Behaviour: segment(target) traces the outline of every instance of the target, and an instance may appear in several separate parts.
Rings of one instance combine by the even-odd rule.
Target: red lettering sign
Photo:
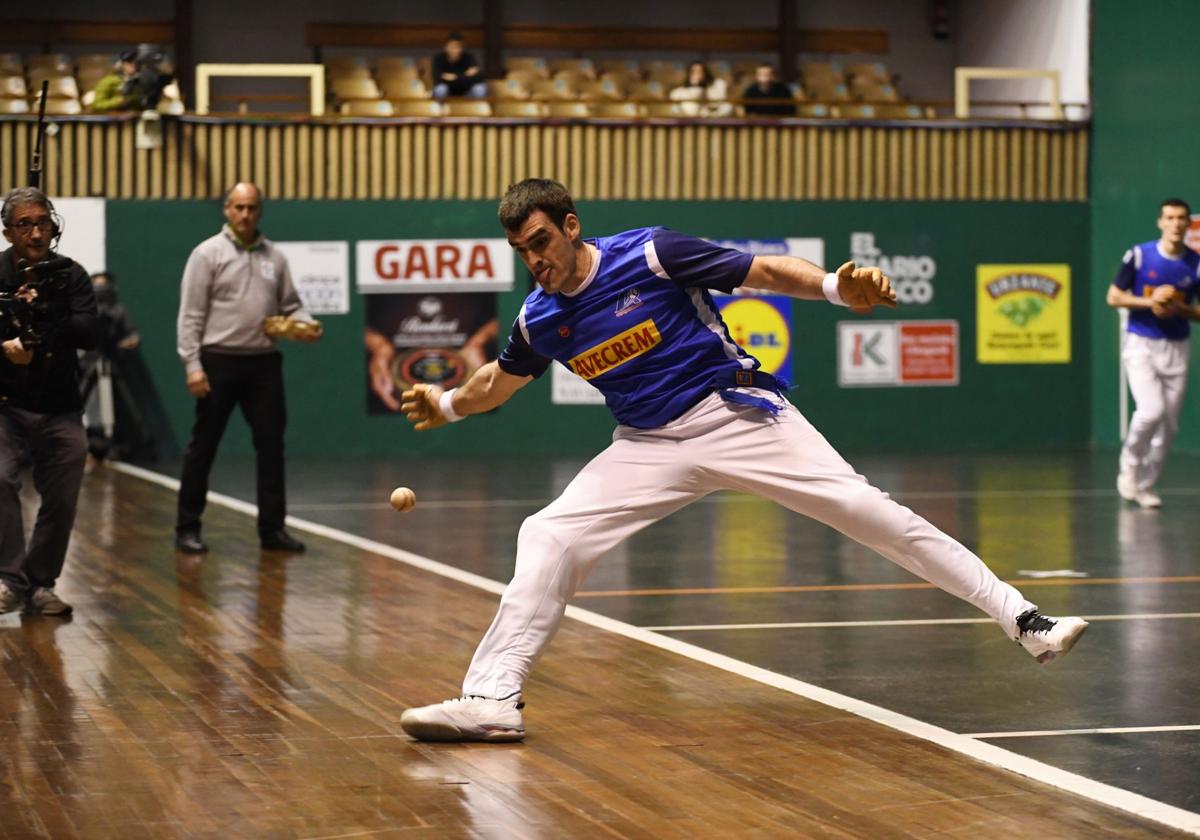
[[[375,267],[376,273],[381,279],[390,280],[398,279],[399,275],[398,270],[398,261],[392,256],[400,252],[398,247],[389,245],[381,247],[377,250],[375,260]],[[385,257],[391,257],[385,263]]]
[[[460,278],[458,263],[462,254],[457,246],[450,244],[441,244],[436,247],[436,276],[442,279],[449,277]]]
[[[490,255],[487,247],[482,244],[477,244],[472,249],[466,271],[467,278],[473,277],[478,274],[488,277],[493,276],[493,271],[490,259]]]

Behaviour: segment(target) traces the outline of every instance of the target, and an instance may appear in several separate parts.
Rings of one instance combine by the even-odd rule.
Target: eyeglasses
[[[54,223],[52,219],[46,219],[32,220],[24,219],[8,226],[23,235],[28,235],[34,227],[43,233],[48,233],[53,229]]]

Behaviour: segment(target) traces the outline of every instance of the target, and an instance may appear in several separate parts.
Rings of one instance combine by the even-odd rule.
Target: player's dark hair
[[[1158,215],[1163,216],[1163,208],[1182,208],[1187,215],[1192,215],[1192,208],[1181,198],[1168,198],[1158,205]]]
[[[526,222],[531,214],[539,210],[545,213],[556,226],[561,230],[568,214],[578,215],[573,200],[564,185],[551,179],[530,178],[511,185],[506,192],[500,204],[498,214],[501,225],[506,231],[516,231]]]
[[[1163,209],[1169,206],[1174,207],[1182,207],[1189,217],[1191,214],[1191,210],[1189,204],[1181,198],[1172,197],[1166,199],[1160,203],[1160,217],[1161,217]]]

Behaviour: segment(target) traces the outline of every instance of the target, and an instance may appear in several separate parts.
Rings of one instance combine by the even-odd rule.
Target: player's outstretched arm
[[[835,272],[827,274],[823,269],[803,259],[780,256],[755,256],[742,286],[808,300],[828,299],[832,302],[849,306],[855,312],[866,312],[878,305],[896,307],[896,298],[890,280],[880,269],[872,267],[856,268],[854,262],[846,262]]]
[[[473,376],[461,387],[445,392],[438,386],[419,384],[402,393],[401,410],[417,431],[424,431],[463,419],[468,415],[486,412],[501,405],[534,378],[530,376],[515,376],[502,370],[496,361],[492,361],[479,368]]]

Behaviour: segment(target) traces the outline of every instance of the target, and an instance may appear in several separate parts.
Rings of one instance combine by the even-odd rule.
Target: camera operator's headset
[[[8,227],[7,221],[14,206],[19,203],[43,202],[48,211],[52,222],[51,235],[51,252],[57,252],[58,245],[65,228],[65,222],[57,212],[49,198],[41,191],[34,188],[18,189],[10,191],[5,197],[0,212],[0,219],[4,219],[4,226]],[[37,194],[32,196],[28,193],[31,190]]]

